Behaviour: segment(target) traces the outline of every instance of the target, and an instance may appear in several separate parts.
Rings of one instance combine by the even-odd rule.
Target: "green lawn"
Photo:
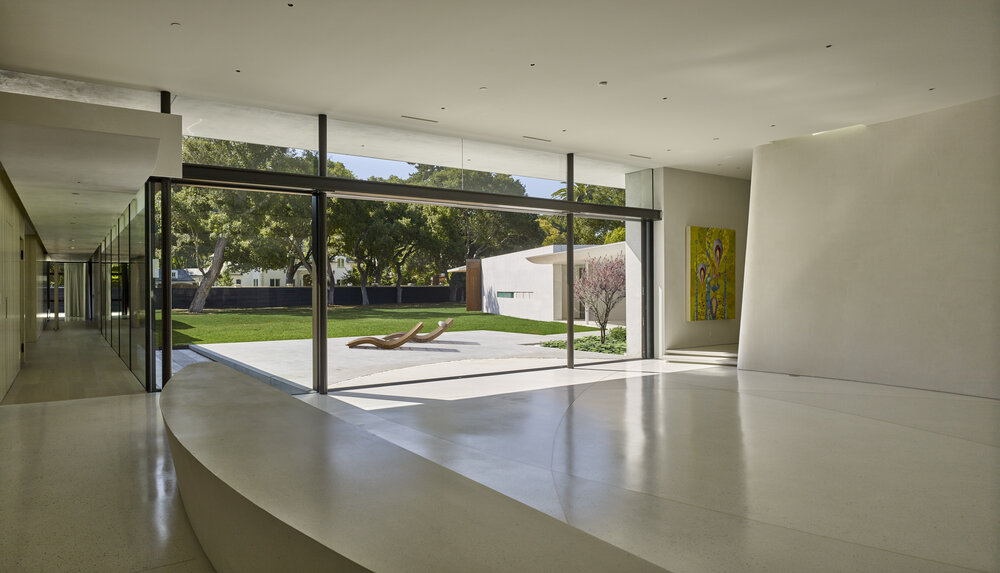
[[[565,323],[539,321],[467,311],[464,304],[443,303],[439,304],[363,306],[335,306],[328,310],[328,337],[364,336],[409,330],[418,321],[424,322],[424,333],[437,327],[437,322],[454,317],[454,322],[448,331],[487,330],[535,334],[557,334],[566,332]],[[290,308],[279,308],[208,310],[200,314],[189,314],[185,311],[175,310],[173,314],[173,344],[189,344],[298,339],[311,338],[311,309],[307,307]],[[588,327],[576,326],[577,331],[595,330]]]

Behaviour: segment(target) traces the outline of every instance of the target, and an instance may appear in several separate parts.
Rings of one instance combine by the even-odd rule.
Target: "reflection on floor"
[[[159,394],[146,394],[97,330],[87,328],[81,323],[68,323],[57,331],[45,331],[38,342],[28,346],[27,361],[0,409],[0,547],[0,571],[132,571],[185,572],[212,571],[189,524],[180,500],[158,406]]]
[[[358,390],[327,396],[301,396],[304,400],[360,427],[673,571],[1000,571],[1000,401],[852,382],[749,372],[726,367],[701,367],[675,372],[681,365],[646,361]]]
[[[41,333],[37,342],[25,344],[25,362],[4,399],[2,405],[144,393],[143,388],[96,328],[89,327],[84,321],[70,321],[61,323],[61,330],[46,330]]]

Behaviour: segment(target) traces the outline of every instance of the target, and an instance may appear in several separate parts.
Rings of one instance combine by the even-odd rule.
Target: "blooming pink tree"
[[[576,281],[574,289],[575,296],[591,314],[591,318],[599,324],[601,343],[605,342],[607,325],[612,309],[626,297],[626,286],[625,259],[623,254],[616,257],[598,257],[591,260],[588,265],[586,273]]]

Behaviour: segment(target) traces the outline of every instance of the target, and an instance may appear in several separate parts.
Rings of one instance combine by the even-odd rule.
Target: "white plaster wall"
[[[663,334],[661,350],[700,346],[738,343],[739,339],[743,277],[746,261],[747,227],[751,184],[746,180],[668,168],[657,169],[660,175],[656,191],[661,197],[662,221],[659,225],[663,236],[655,247],[660,251],[653,256],[662,258],[664,269],[661,283]],[[689,277],[687,255],[687,226],[715,227],[736,230],[736,319],[689,322],[687,291]]]
[[[557,320],[562,307],[558,305],[554,285],[556,275],[553,268],[560,265],[538,264],[526,260],[531,256],[565,251],[565,245],[553,245],[482,259],[483,303],[483,312],[546,321]],[[531,292],[530,298],[497,298],[496,293],[501,291],[518,292]]]
[[[759,146],[755,151],[750,215],[749,248],[739,360],[739,368],[874,382],[1000,398],[1000,96],[989,99],[871,126],[861,126]]]

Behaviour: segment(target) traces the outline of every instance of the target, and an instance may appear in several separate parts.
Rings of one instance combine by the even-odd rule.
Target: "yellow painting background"
[[[688,231],[689,257],[689,320],[694,321],[735,319],[736,284],[735,277],[735,230],[717,228],[689,226]],[[716,254],[716,244],[721,248],[721,253]]]

